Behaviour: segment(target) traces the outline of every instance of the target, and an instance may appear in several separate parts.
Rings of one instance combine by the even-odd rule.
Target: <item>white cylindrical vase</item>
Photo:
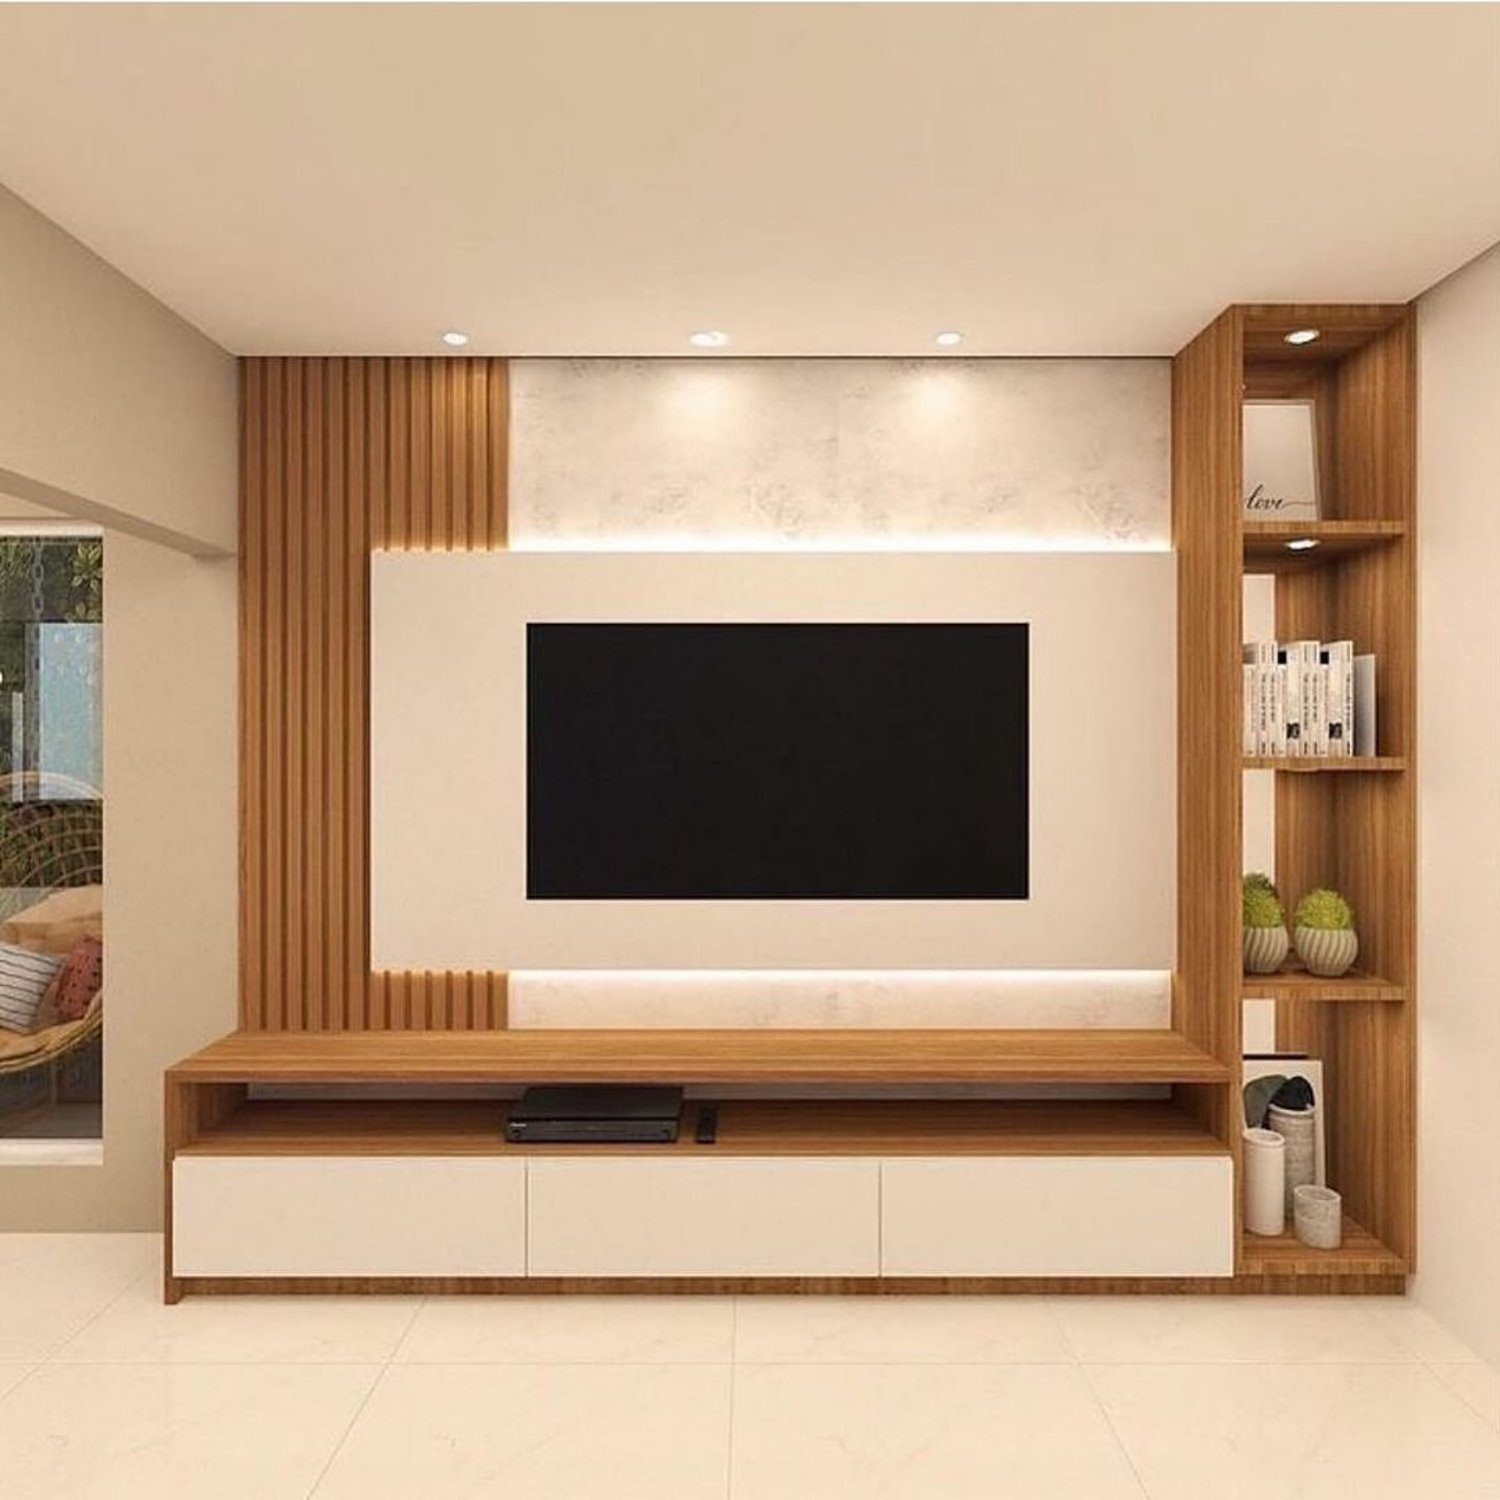
[[[1289,1110],[1273,1104],[1268,1108],[1267,1127],[1285,1139],[1285,1206],[1288,1213],[1292,1211],[1294,1190],[1300,1186],[1314,1184],[1316,1180],[1316,1106],[1300,1110]]]
[[[1340,1248],[1342,1235],[1342,1215],[1341,1194],[1331,1189],[1310,1184],[1297,1187],[1294,1192],[1294,1227],[1297,1239],[1312,1248],[1332,1250]]]
[[[1281,1235],[1285,1229],[1286,1206],[1285,1171],[1286,1141],[1281,1135],[1268,1129],[1248,1128],[1243,1131],[1244,1163],[1244,1210],[1245,1228],[1251,1233],[1268,1236]]]

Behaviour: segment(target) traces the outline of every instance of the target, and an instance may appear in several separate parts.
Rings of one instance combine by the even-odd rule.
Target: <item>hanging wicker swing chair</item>
[[[102,805],[95,789],[54,773],[21,772],[0,776],[0,941],[62,957],[82,935],[102,939],[103,850],[102,845]],[[59,1070],[63,1062],[93,1041],[102,1031],[102,988],[80,1018],[53,1022],[26,1033],[0,1028],[0,1079],[48,1069],[47,1102],[56,1102]]]

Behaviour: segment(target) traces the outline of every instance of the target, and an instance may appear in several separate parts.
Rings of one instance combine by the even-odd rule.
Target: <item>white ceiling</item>
[[[965,353],[1166,353],[1230,300],[1407,300],[1500,237],[1500,8],[1493,5],[624,5],[0,6],[0,179],[225,346],[240,352],[437,352],[444,327],[470,330],[475,351],[527,354],[682,353],[692,328],[728,329],[733,353],[930,353],[935,330],[962,328]]]

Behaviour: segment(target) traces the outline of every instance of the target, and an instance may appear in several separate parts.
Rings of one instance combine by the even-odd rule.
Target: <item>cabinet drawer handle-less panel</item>
[[[708,1161],[655,1161],[636,1156],[626,1159],[529,1159],[529,1267],[532,1275],[589,1276],[874,1276],[879,1268],[879,1163],[877,1159],[737,1158]]]
[[[1234,1273],[1233,1167],[1228,1155],[1187,1157],[1015,1157],[980,1159],[885,1159],[882,1164],[882,1272],[887,1275],[1087,1277],[1228,1276]]]
[[[184,1156],[173,1164],[173,1271],[178,1276],[519,1276],[525,1274],[526,1163],[475,1157],[337,1157]]]

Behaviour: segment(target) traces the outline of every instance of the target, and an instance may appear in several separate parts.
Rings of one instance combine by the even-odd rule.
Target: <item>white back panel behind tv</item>
[[[1175,831],[1175,558],[1167,552],[879,554],[563,553],[377,553],[371,580],[371,960],[375,969],[751,969],[1172,968],[1174,945]],[[527,901],[526,890],[525,632],[528,622],[1024,622],[1030,625],[1030,899],[1022,901]]]

